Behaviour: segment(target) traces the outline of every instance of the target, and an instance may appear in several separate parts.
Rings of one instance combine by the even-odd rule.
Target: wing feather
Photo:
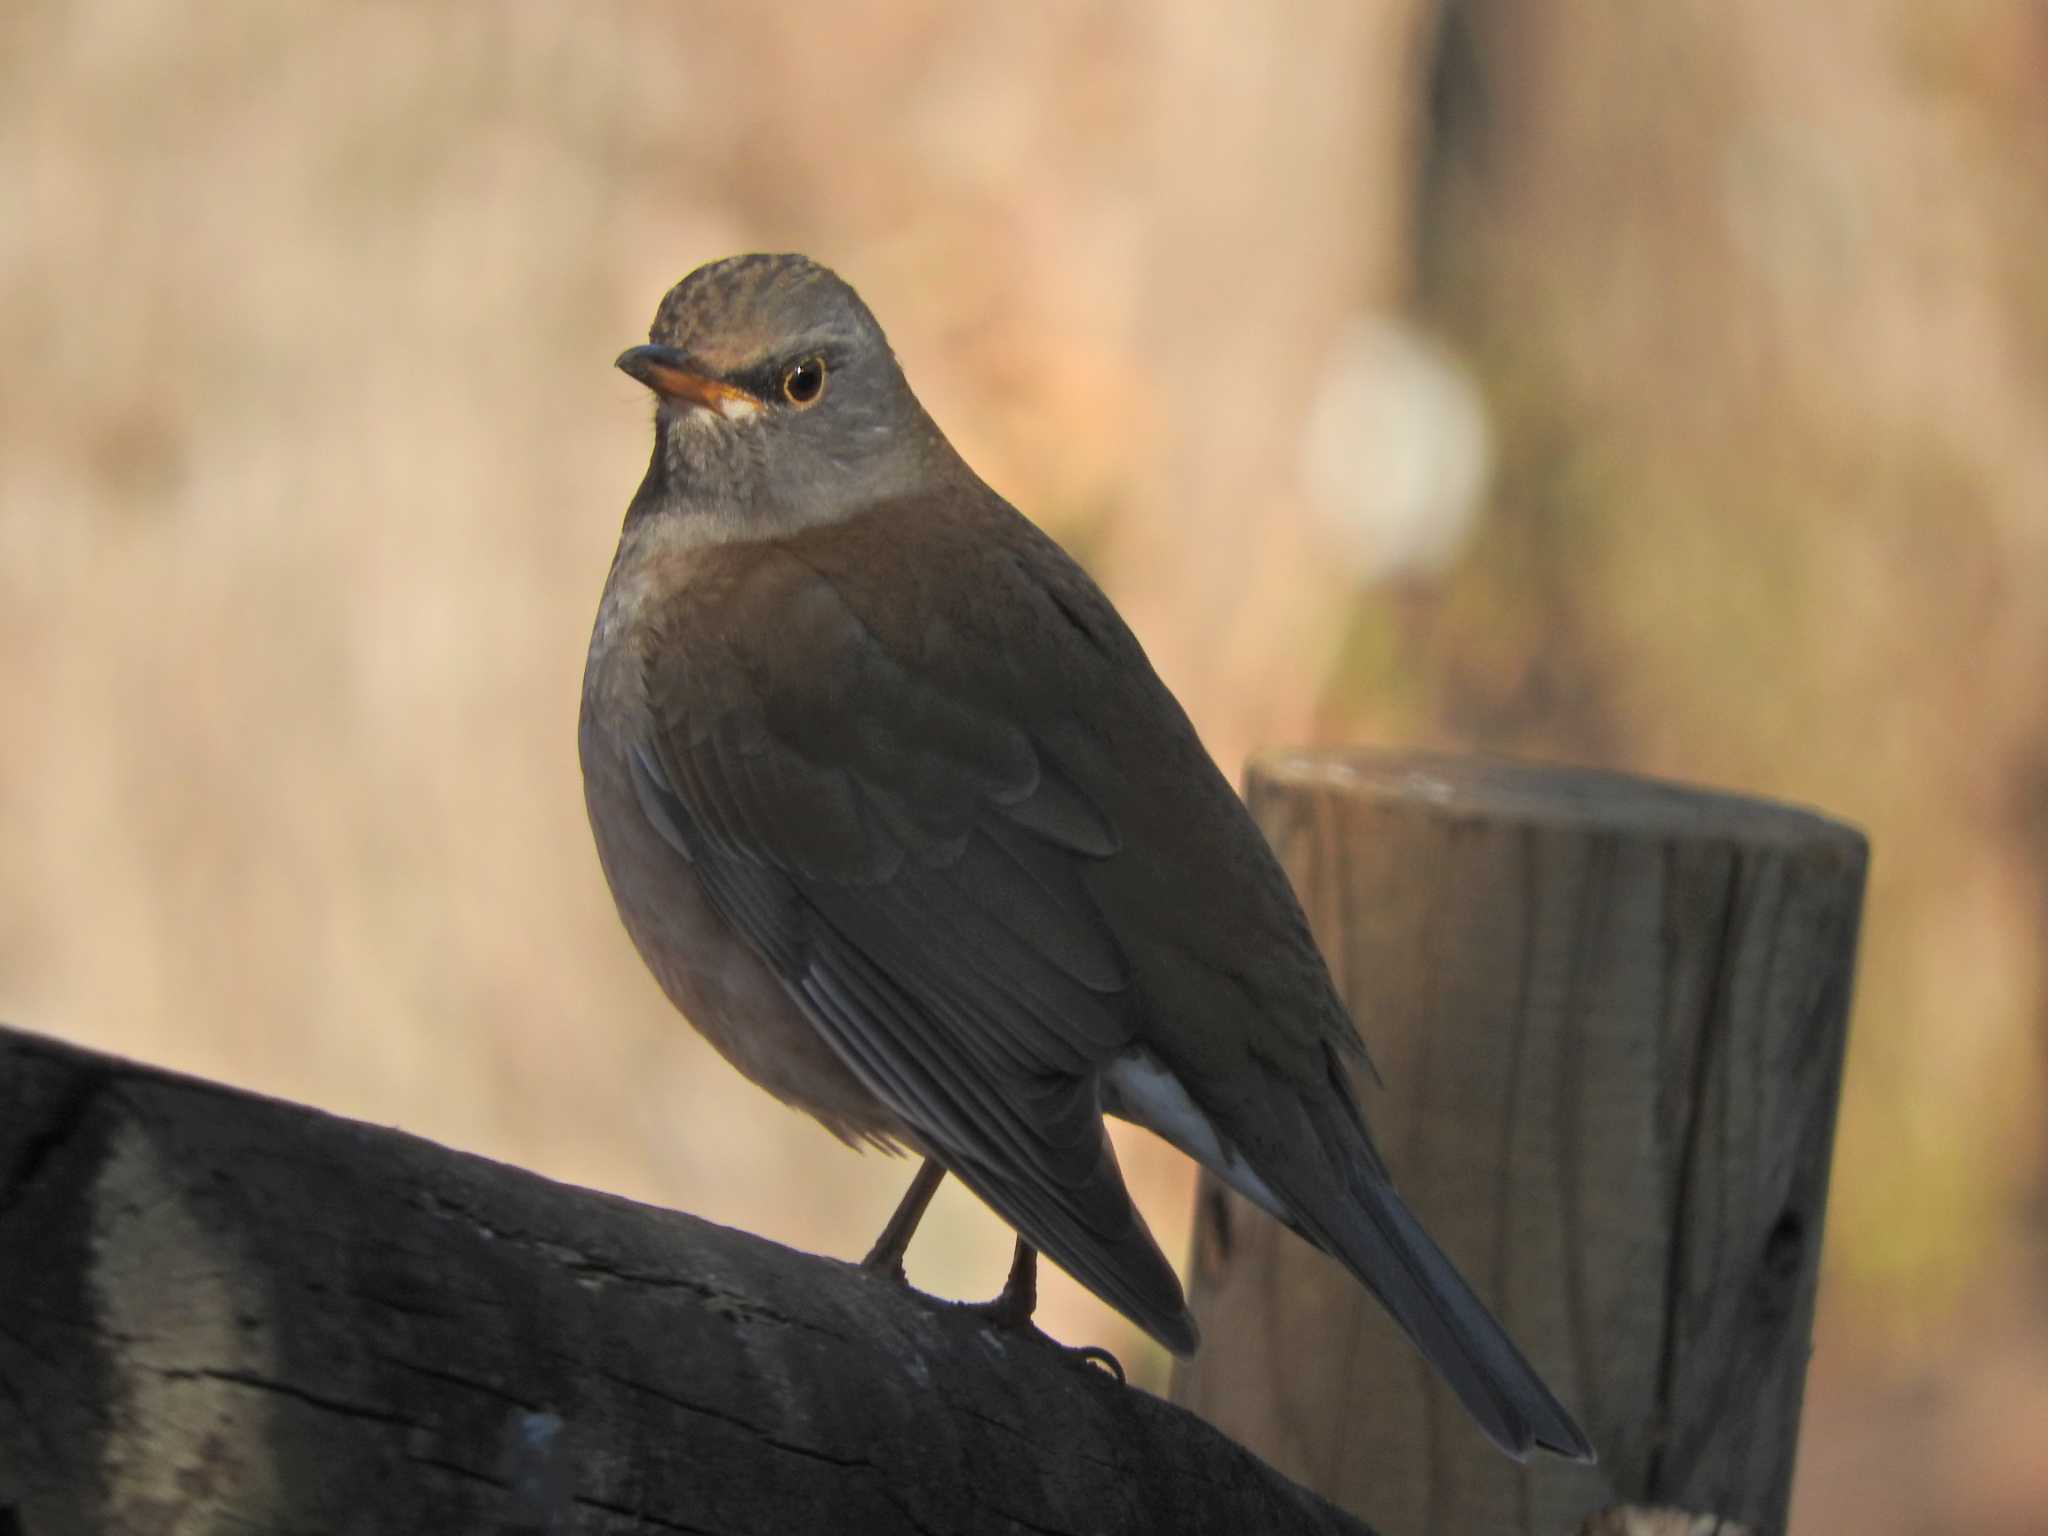
[[[859,621],[826,578],[797,561],[761,557],[726,605],[666,614],[645,677],[654,725],[651,739],[630,744],[629,764],[639,805],[654,829],[692,861],[714,906],[772,968],[802,1010],[861,1079],[1026,1239],[1174,1348],[1192,1348],[1193,1334],[1178,1282],[1130,1200],[1102,1124],[1098,1074],[1132,1040],[1138,1015],[1129,962],[1086,887],[1084,869],[1121,846],[1110,821],[1024,728],[915,674]]]

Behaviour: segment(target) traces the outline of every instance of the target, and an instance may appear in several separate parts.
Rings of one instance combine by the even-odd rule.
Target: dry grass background
[[[293,1097],[843,1255],[873,1236],[909,1169],[854,1157],[729,1074],[670,1013],[619,933],[584,828],[572,738],[584,640],[619,518],[646,456],[647,403],[608,363],[688,267],[739,248],[804,248],[839,267],[876,306],[927,403],[985,475],[1080,552],[1127,611],[1226,765],[1257,744],[1360,737],[1546,752],[1811,800],[1867,826],[1877,851],[1796,1521],[1802,1531],[2037,1530],[2048,1493],[2043,1280],[2048,765],[2048,16],[2036,1],[1516,6],[1494,3],[956,7],[920,0],[793,8],[12,0],[0,34],[0,1017]],[[994,1289],[1008,1250],[991,1217],[951,1194],[912,1257],[917,1279],[956,1294]],[[1130,1140],[1126,1157],[1169,1252],[1184,1245],[1189,1181],[1178,1157]],[[1126,1329],[1061,1280],[1048,1297],[1055,1328],[1151,1361]]]

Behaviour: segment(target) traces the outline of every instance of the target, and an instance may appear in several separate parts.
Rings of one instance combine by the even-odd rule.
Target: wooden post
[[[635,1536],[688,1532],[1188,1532],[1371,1536],[1360,1524],[1283,1479],[1203,1423],[1049,1347],[869,1275],[689,1217],[568,1186],[411,1138],[0,1029],[0,1534],[107,1536],[167,1532],[511,1532]]]
[[[1386,1085],[1359,1084],[1367,1114],[1403,1192],[1587,1429],[1602,1458],[1591,1470],[1542,1459],[1520,1468],[1490,1448],[1371,1299],[1347,1275],[1210,1179],[1201,1186],[1190,1293],[1206,1348],[1176,1374],[1173,1398],[1385,1532],[1557,1532],[1616,1500],[1677,1506],[1770,1532],[1783,1530],[1807,1355],[1867,847],[1856,830],[1794,808],[1619,776],[1474,758],[1354,753],[1266,758],[1253,765],[1248,800],[1290,873]]]

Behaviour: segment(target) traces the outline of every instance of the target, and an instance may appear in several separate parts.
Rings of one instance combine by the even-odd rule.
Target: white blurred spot
[[[1407,323],[1384,315],[1360,315],[1338,334],[1307,416],[1302,443],[1302,481],[1318,514],[1367,581],[1442,569],[1459,554],[1474,526],[1492,469],[1491,435],[1484,402],[1466,369],[1447,350]]]
[[[563,1530],[574,1489],[574,1466],[568,1450],[564,1418],[550,1411],[513,1411],[506,1425],[503,1471],[510,1509],[515,1515],[518,1528],[540,1532]]]

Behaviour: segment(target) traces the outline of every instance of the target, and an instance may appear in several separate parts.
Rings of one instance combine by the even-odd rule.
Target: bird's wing
[[[1102,1125],[1096,1073],[1133,1038],[1128,963],[1083,884],[1083,869],[1119,848],[1116,828],[1016,725],[903,662],[813,565],[775,545],[737,549],[659,616],[644,668],[652,728],[626,749],[643,814],[690,861],[720,912],[773,969],[804,1012],[867,1085],[1032,1244],[1173,1348],[1191,1350],[1195,1337],[1178,1282],[1130,1201]]]

